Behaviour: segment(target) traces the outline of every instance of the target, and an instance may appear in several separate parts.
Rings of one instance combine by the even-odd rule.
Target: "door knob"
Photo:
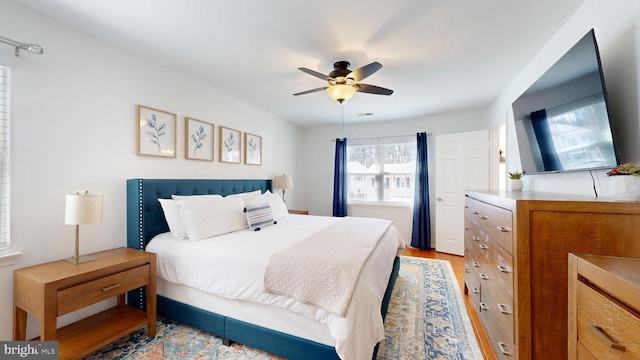
[[[444,201],[441,197],[437,197],[436,200],[439,201]]]

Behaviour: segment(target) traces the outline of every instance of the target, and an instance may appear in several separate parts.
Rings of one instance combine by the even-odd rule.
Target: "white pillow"
[[[263,195],[266,200],[269,204],[275,220],[278,220],[285,217],[289,215],[286,205],[280,196],[267,191]]]
[[[187,235],[182,216],[180,209],[176,201],[169,199],[158,199],[161,205],[162,209],[164,213],[165,219],[169,227],[170,231],[175,238],[179,240],[183,240],[187,239]]]
[[[250,230],[254,231],[258,231],[267,226],[272,225],[278,222],[274,220],[270,206],[268,203],[264,202],[264,203],[252,205],[247,205],[244,209],[246,216],[247,222]]]
[[[200,240],[247,228],[248,226],[243,210],[245,206],[244,201],[240,198],[206,197],[197,197],[182,200],[178,202],[181,212],[188,237],[191,240]]]

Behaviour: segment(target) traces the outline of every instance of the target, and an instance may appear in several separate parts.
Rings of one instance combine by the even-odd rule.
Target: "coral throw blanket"
[[[266,292],[287,296],[306,303],[321,307],[338,315],[344,317],[347,311],[362,268],[383,235],[392,223],[386,220],[368,218],[346,217],[334,224],[281,251],[274,253],[271,257],[265,270],[264,285]]]

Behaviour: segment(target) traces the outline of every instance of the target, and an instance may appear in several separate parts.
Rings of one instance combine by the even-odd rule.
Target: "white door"
[[[489,130],[442,135],[436,136],[436,168],[435,172],[436,184],[436,225],[435,232],[436,251],[459,255],[464,255],[464,193],[466,189],[474,189],[485,190],[489,188]]]

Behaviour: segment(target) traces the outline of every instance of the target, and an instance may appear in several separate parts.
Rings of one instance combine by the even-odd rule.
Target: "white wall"
[[[12,336],[12,269],[70,257],[74,248],[74,229],[63,224],[65,195],[81,188],[105,195],[103,224],[81,226],[81,253],[85,253],[126,246],[125,179],[136,177],[159,178],[269,178],[282,173],[292,174],[296,188],[287,193],[287,204],[293,208],[303,208],[304,183],[296,180],[303,178],[300,163],[304,150],[300,128],[189,78],[40,15],[12,2],[2,1],[0,5],[0,35],[20,41],[36,43],[44,47],[44,54],[39,56],[24,53],[18,58],[12,58],[12,85],[11,248],[23,252],[16,265],[0,268],[0,340],[10,340]],[[263,166],[255,166],[184,160],[184,115],[263,136]],[[136,103],[178,114],[177,159],[136,156]],[[37,323],[30,318],[29,333],[37,329]],[[68,321],[85,314],[71,315]],[[6,51],[13,51],[11,47],[1,46]]]
[[[586,0],[582,7],[577,11],[499,97],[485,114],[486,121],[491,122],[501,118],[502,114],[508,113],[507,134],[507,167],[509,171],[518,170],[520,162],[514,130],[513,112],[510,105],[516,99],[584,35],[593,27],[599,47],[611,107],[615,124],[614,133],[623,154],[622,162],[640,162],[640,144],[637,140],[640,136],[639,106],[638,97],[640,38],[640,2],[632,0]],[[605,171],[594,171],[594,181],[589,172],[524,176],[525,190],[567,193],[571,194],[594,195],[593,182],[600,196],[609,196],[609,190]]]
[[[303,165],[304,181],[307,189],[315,189],[305,193],[303,201],[312,215],[332,215],[335,144],[331,139],[342,138],[364,138],[394,136],[414,135],[418,132],[431,132],[429,139],[429,171],[433,174],[435,162],[433,155],[435,150],[435,136],[452,133],[486,129],[483,119],[482,110],[472,109],[459,112],[422,118],[383,122],[360,123],[347,121],[343,129],[341,125],[306,128],[304,134],[306,152],[305,157],[310,160]],[[411,232],[412,212],[404,208],[349,206],[348,215],[377,217],[394,221],[407,245],[411,239]],[[435,177],[430,177],[431,190],[429,198],[434,199],[435,189],[434,183]],[[434,201],[431,201],[431,208],[432,224],[435,224],[434,217]],[[360,96],[369,96],[365,94]]]

